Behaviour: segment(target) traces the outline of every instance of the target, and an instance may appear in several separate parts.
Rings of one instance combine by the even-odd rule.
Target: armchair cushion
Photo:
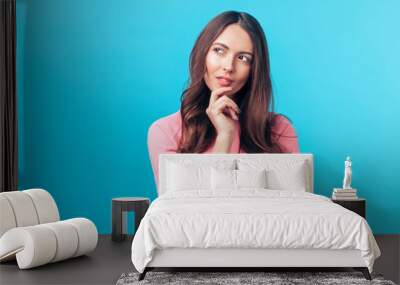
[[[50,193],[42,189],[29,189],[31,190],[6,192],[0,193],[0,262],[9,260],[16,259],[20,269],[25,269],[82,255],[94,250],[97,244],[98,239],[98,235],[96,227],[90,220],[83,218],[76,218],[63,221],[59,221],[59,214],[57,206]]]
[[[0,260],[9,260],[15,255],[20,269],[27,269],[45,264],[83,255],[91,251],[96,247],[98,239],[97,231],[95,226],[90,220],[82,218],[76,218],[68,220],[32,226],[14,228],[6,232],[0,239]]]

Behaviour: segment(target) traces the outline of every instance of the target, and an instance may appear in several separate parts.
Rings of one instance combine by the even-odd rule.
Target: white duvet
[[[336,249],[358,249],[371,273],[374,261],[381,254],[366,220],[354,213],[332,202],[328,198],[318,195],[305,192],[268,190],[264,189],[242,189],[238,191],[220,191],[216,192],[200,191],[183,191],[167,193],[154,200],[140,224],[132,244],[132,261],[136,269],[141,273],[152,258],[155,249],[176,248],[247,248]]]

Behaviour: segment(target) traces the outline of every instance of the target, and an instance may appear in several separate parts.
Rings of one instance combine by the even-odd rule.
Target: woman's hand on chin
[[[239,118],[238,114],[240,113],[239,107],[237,105],[232,99],[227,96],[232,91],[232,87],[222,87],[212,91],[211,94],[208,109],[207,107],[206,112],[209,118],[216,130],[217,136],[224,137],[229,137],[234,135],[235,129],[235,125]]]

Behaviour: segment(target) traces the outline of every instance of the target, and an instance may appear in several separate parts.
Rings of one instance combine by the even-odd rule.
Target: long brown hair
[[[182,134],[177,151],[183,153],[202,153],[207,149],[216,137],[216,131],[206,113],[211,93],[204,80],[204,75],[206,71],[205,58],[212,44],[228,25],[237,24],[249,34],[254,47],[254,58],[248,80],[238,93],[236,102],[241,110],[239,119],[241,130],[241,148],[248,153],[270,153],[283,152],[278,144],[273,140],[271,128],[273,127],[276,115],[273,115],[273,98],[270,74],[270,67],[268,49],[265,35],[261,26],[253,16],[243,12],[227,11],[217,16],[211,20],[199,35],[191,52],[189,65],[190,77],[188,87],[182,92],[180,113],[182,121]]]

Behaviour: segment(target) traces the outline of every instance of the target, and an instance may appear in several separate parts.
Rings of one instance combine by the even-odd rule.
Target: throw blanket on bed
[[[142,221],[134,238],[132,246],[132,261],[136,269],[141,273],[152,259],[153,251],[157,249],[174,248],[268,248],[279,249],[283,248],[298,249],[359,249],[371,273],[375,258],[380,257],[380,252],[369,226],[362,217],[334,203],[325,197],[311,193],[295,191],[283,191],[260,189],[242,189],[238,191],[183,191],[167,193],[154,200]]]

